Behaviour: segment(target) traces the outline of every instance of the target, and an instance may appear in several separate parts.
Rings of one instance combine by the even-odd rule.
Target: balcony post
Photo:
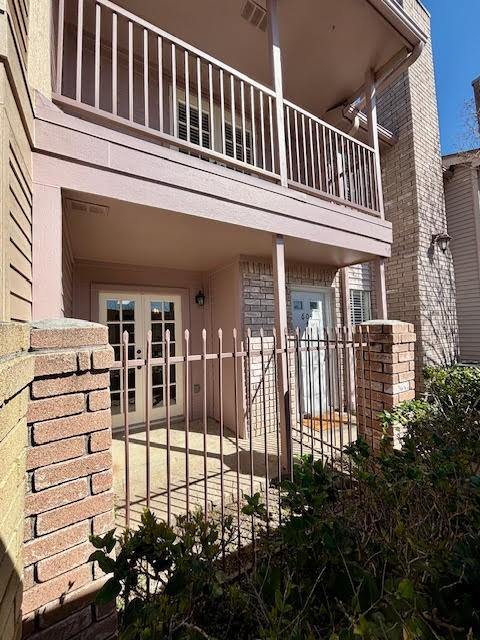
[[[367,74],[366,81],[366,107],[368,122],[368,130],[369,144],[374,150],[375,169],[379,210],[382,220],[385,216],[384,209],[383,192],[380,157],[379,136],[378,138],[377,100],[375,77],[374,71],[370,69]],[[376,293],[377,313],[378,319],[387,319],[388,315],[387,310],[387,304],[385,274],[385,258],[378,258],[373,261],[374,278]]]
[[[286,149],[286,142],[283,97],[283,79],[280,38],[278,19],[278,0],[267,0],[268,28],[269,51],[271,60],[271,65],[273,85],[276,96],[275,102],[276,108],[277,142],[280,179],[282,187],[288,187],[288,179]]]
[[[386,290],[385,269],[385,259],[380,257],[373,260],[374,280],[376,299],[377,315],[377,319],[388,319]]]
[[[287,329],[287,310],[284,237],[280,235],[272,235],[273,275],[275,306],[275,320],[277,335],[277,348],[282,349],[277,359],[277,392],[279,396],[279,412],[281,443],[281,456],[282,468],[285,473],[290,474],[292,457],[291,428],[291,417],[288,378],[286,333]]]

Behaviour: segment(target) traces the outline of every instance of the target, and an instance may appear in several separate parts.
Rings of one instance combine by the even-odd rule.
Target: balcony
[[[285,98],[276,91],[108,0],[78,0],[74,2],[58,1],[57,44],[54,101],[66,109],[87,117],[201,158],[297,190],[356,209],[376,217],[382,217],[382,200],[378,156],[374,148],[338,129]]]

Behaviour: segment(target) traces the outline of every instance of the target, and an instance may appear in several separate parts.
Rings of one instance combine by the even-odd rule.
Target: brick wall
[[[261,345],[259,336],[260,329],[264,329],[267,336],[264,341],[264,349],[272,349],[271,331],[275,323],[274,290],[272,268],[271,263],[247,258],[243,258],[240,263],[242,289],[244,330],[250,329],[253,337],[251,342],[252,350],[259,350]],[[251,360],[250,374],[247,368],[245,376],[246,383],[250,380],[250,397],[246,396],[251,410],[252,429],[254,436],[261,435],[265,423],[268,432],[275,431],[277,423],[275,395],[272,391],[275,386],[274,362],[271,356],[265,356],[262,364],[261,356],[253,356]],[[333,311],[334,323],[342,323],[341,300],[338,271],[334,268],[320,265],[300,264],[286,264],[287,316],[289,327],[293,332],[291,308],[291,291],[296,287],[333,287],[335,302]],[[289,366],[292,397],[292,417],[296,414],[295,399],[295,373],[293,359]]]
[[[245,330],[250,328],[254,336],[258,336],[260,328],[268,329],[273,327],[275,322],[274,291],[272,266],[270,262],[244,258],[240,264],[242,280],[242,293],[244,309],[243,318]],[[341,301],[338,270],[333,267],[309,264],[286,264],[287,305],[288,322],[291,329],[291,289],[297,287],[335,287],[335,294],[334,323],[342,324]]]
[[[386,279],[389,316],[414,323],[418,338],[418,348],[416,352],[416,368],[417,384],[421,387],[421,372],[424,365],[451,363],[457,357],[457,332],[453,267],[450,251],[445,254],[431,245],[432,234],[446,231],[446,221],[439,136],[439,129],[431,41],[429,41],[418,61],[379,98],[379,122],[398,134],[398,143],[382,155],[383,180],[386,218],[393,223],[393,237],[392,258],[387,262]],[[426,32],[430,33],[430,17],[417,0],[404,0],[403,7]]]
[[[31,400],[28,407],[27,490],[25,501],[24,592],[23,602],[24,637],[39,639],[100,640],[112,637],[116,627],[116,615],[112,607],[100,610],[93,605],[95,594],[105,578],[87,560],[93,549],[88,539],[91,533],[102,534],[113,527],[113,508],[111,444],[111,425],[108,369],[113,360],[113,352],[107,341],[107,328],[81,321],[61,320],[34,324],[31,331],[31,355],[34,367],[34,379],[31,386]]]
[[[23,535],[26,426],[26,417],[29,393],[28,388],[33,375],[33,363],[28,354],[29,340],[29,328],[25,325],[0,323],[0,639],[5,640],[19,639],[21,635],[21,614],[23,559],[22,555]]]

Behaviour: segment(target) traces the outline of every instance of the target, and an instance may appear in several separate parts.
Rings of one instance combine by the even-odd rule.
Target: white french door
[[[300,329],[300,338],[305,340],[309,337],[316,339],[318,334],[323,341],[325,327],[331,326],[331,294],[328,289],[304,290],[292,290],[291,297],[293,326]],[[314,417],[319,417],[321,413],[325,412],[329,405],[327,394],[327,370],[325,352],[322,348],[319,353],[317,344],[313,344],[311,351],[302,351],[301,358],[302,414]],[[301,343],[302,349],[307,347],[307,341]]]
[[[181,297],[176,295],[158,295],[130,292],[100,292],[99,297],[99,321],[108,327],[109,341],[114,350],[116,360],[121,360],[122,338],[123,332],[127,331],[129,335],[128,359],[144,359],[146,355],[146,343],[148,330],[152,332],[152,358],[164,357],[165,341],[165,331],[170,330],[170,357],[182,355],[182,328]],[[151,402],[151,420],[159,420],[165,418],[167,393],[170,399],[170,413],[172,417],[183,415],[183,373],[181,364],[171,364],[170,369],[169,389],[166,388],[165,366],[153,366],[151,374],[152,385]],[[145,421],[147,379],[145,366],[129,368],[128,381],[128,410],[130,425]],[[111,392],[112,422],[114,427],[123,425],[124,410],[123,377],[121,371],[111,371]]]

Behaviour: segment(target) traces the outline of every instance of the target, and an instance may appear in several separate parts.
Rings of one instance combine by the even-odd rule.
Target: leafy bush
[[[146,511],[139,531],[126,533],[118,539],[120,550],[116,560],[110,557],[116,541],[113,532],[92,541],[98,550],[91,556],[111,577],[99,594],[101,601],[120,596],[120,618],[122,639],[158,638],[193,639],[210,638],[359,640],[472,639],[480,637],[480,500],[478,403],[480,376],[476,370],[456,369],[427,371],[427,399],[407,404],[384,416],[385,425],[401,424],[407,428],[401,451],[386,448],[375,458],[363,439],[345,450],[352,467],[351,479],[307,456],[295,462],[293,482],[284,480],[280,486],[284,515],[281,526],[267,537],[265,526],[259,531],[260,546],[255,567],[232,581],[221,570],[220,522],[206,521],[201,514],[179,519],[175,531]],[[260,494],[249,497],[243,510],[246,516],[266,517]],[[235,536],[231,518],[222,524],[231,540]]]

